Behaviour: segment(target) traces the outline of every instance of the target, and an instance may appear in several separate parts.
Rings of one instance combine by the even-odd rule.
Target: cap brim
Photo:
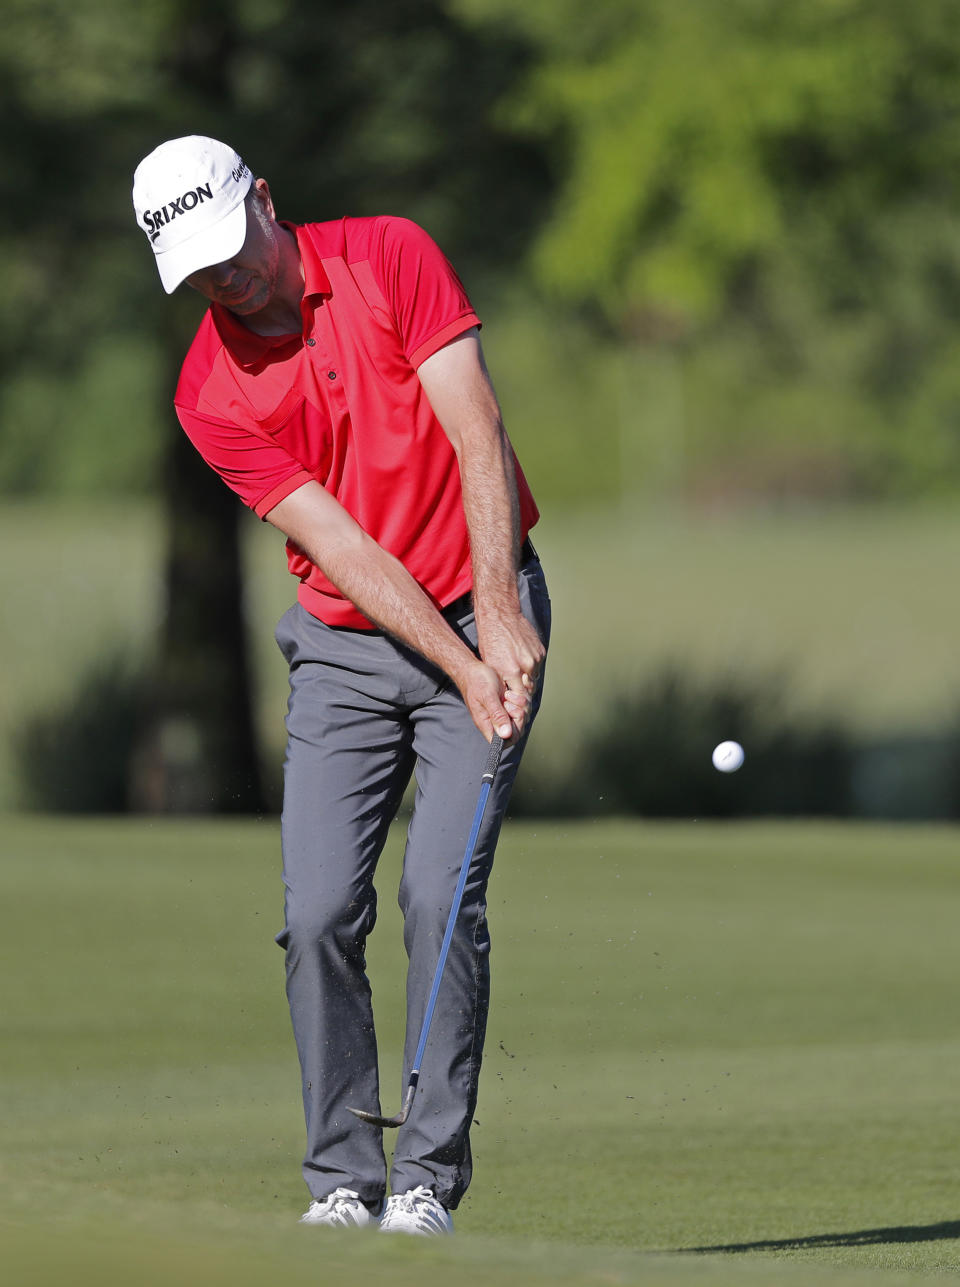
[[[242,199],[237,206],[215,224],[171,248],[156,255],[156,261],[162,284],[167,294],[171,294],[187,277],[196,272],[231,259],[239,252],[246,238],[246,203]]]

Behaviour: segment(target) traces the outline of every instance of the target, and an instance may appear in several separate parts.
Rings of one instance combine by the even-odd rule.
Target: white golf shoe
[[[355,1191],[340,1187],[324,1199],[312,1201],[308,1209],[300,1219],[300,1223],[341,1228],[364,1227],[376,1224],[379,1213],[372,1212],[361,1200]]]
[[[389,1197],[379,1226],[381,1232],[402,1233],[425,1236],[452,1234],[454,1230],[451,1216],[430,1190],[421,1185],[412,1190]]]

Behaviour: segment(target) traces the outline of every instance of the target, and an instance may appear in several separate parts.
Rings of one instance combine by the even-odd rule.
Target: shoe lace
[[[315,1205],[328,1211],[332,1211],[342,1203],[357,1203],[360,1201],[358,1192],[341,1187],[335,1190],[321,1201],[315,1201]]]
[[[439,1205],[435,1196],[430,1190],[423,1186],[418,1186],[417,1188],[391,1197],[390,1204],[394,1209],[410,1213],[416,1213],[419,1206],[425,1203],[432,1205]]]

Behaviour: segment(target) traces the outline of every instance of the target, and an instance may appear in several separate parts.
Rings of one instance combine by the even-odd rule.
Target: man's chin
[[[257,289],[253,289],[236,297],[226,296],[221,296],[218,302],[228,310],[240,316],[249,316],[259,311],[264,307],[265,301],[264,296],[265,292]]]

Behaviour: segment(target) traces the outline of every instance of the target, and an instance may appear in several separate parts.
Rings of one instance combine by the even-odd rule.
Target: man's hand
[[[526,693],[522,704],[516,701],[510,693],[506,691],[500,678],[493,668],[475,658],[464,670],[456,675],[455,679],[471,716],[479,731],[490,741],[495,733],[508,742],[522,727],[527,707]]]
[[[478,635],[481,658],[498,676],[502,686],[500,696],[505,708],[518,731],[522,731],[545,656],[545,648],[534,627],[520,611],[509,613],[498,613],[478,619]]]

